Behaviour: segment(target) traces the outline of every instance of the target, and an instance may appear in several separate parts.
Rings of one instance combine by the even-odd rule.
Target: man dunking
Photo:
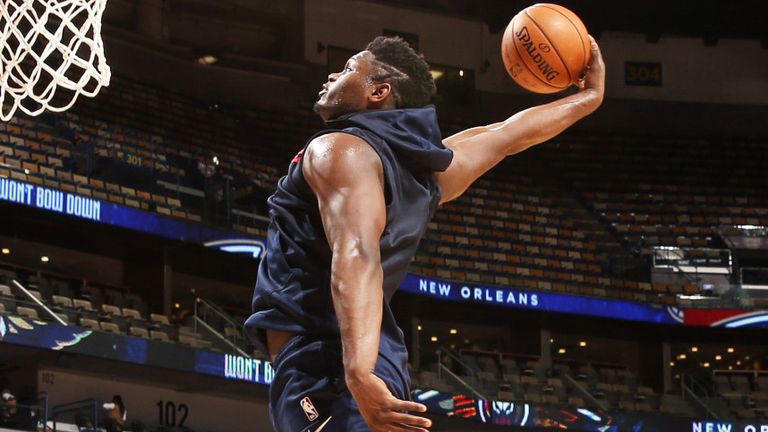
[[[592,39],[592,57],[579,92],[520,112],[502,122],[469,129],[442,140],[433,107],[426,106],[436,89],[426,62],[400,38],[378,37],[366,49],[350,58],[341,72],[330,74],[314,108],[329,128],[315,135],[293,160],[268,202],[271,216],[266,253],[261,263],[252,304],[253,312],[245,324],[254,341],[269,351],[276,371],[270,390],[270,416],[277,432],[426,431],[431,425],[430,420],[408,412],[425,412],[423,405],[410,401],[406,350],[403,337],[387,304],[404,277],[436,206],[459,197],[475,180],[505,158],[550,139],[595,110],[603,102],[604,66],[598,46]]]

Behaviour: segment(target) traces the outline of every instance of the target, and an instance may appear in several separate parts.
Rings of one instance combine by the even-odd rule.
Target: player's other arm
[[[365,420],[374,431],[424,431],[423,427],[429,427],[429,420],[403,413],[401,411],[425,411],[424,405],[397,399],[389,391],[385,384],[373,372],[378,357],[384,297],[383,292],[383,273],[380,254],[380,239],[386,224],[386,207],[384,193],[383,169],[379,157],[369,145],[358,137],[342,133],[332,133],[316,138],[308,147],[303,160],[302,173],[316,195],[324,228],[332,253],[331,288],[334,307],[340,326],[346,382]]]
[[[436,175],[442,194],[441,202],[446,202],[458,197],[479,177],[508,156],[518,153],[535,145],[549,140],[598,108],[603,99],[604,89],[604,65],[597,43],[592,38],[592,57],[582,87],[578,93],[560,99],[553,102],[524,110],[501,122],[485,126],[468,129],[447,138],[442,142],[454,151],[454,156],[451,164],[447,170]]]

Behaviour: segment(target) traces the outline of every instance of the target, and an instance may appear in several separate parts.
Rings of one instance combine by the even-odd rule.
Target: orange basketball
[[[564,90],[577,82],[591,57],[591,45],[586,28],[580,19],[573,12],[559,5],[542,3],[531,6],[519,12],[511,21],[504,32],[501,47],[503,61],[509,75],[522,87],[535,93],[552,93]]]

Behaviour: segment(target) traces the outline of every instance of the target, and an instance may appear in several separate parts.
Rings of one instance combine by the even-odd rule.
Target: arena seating
[[[641,138],[587,137],[575,136],[560,138],[511,158],[468,190],[467,194],[438,213],[415,264],[420,272],[432,276],[491,284],[570,292],[672,304],[677,294],[697,294],[701,288],[693,284],[652,284],[647,271],[653,246],[722,247],[715,231],[719,226],[738,224],[765,225],[768,221],[768,203],[754,181],[762,175],[758,143]],[[728,157],[714,157],[725,148]],[[625,271],[634,267],[641,271]]]
[[[685,292],[697,292],[699,287],[652,284],[647,280],[615,276],[612,267],[616,256],[627,256],[626,248],[615,235],[590,212],[555,178],[547,178],[540,172],[549,162],[538,153],[520,155],[508,161],[471,187],[464,196],[442,208],[431,224],[420,253],[413,264],[417,272],[430,276],[481,283],[600,296],[612,296],[626,299],[671,304],[675,302],[674,294]]]
[[[484,284],[616,298],[675,305],[677,294],[700,292],[697,285],[652,284],[646,274],[623,271],[616,258],[640,265],[650,257],[652,246],[717,247],[716,227],[735,224],[768,225],[768,200],[754,185],[761,174],[759,159],[750,157],[758,150],[752,143],[729,142],[728,157],[714,158],[722,142],[652,138],[583,137],[572,134],[509,159],[470,188],[464,196],[438,210],[410,270],[425,276]],[[0,175],[198,223],[206,223],[206,189],[209,179],[222,169],[236,191],[235,208],[264,216],[263,202],[297,149],[320,125],[308,108],[289,113],[267,109],[231,112],[118,77],[103,95],[61,115],[30,118],[19,116],[0,126]],[[457,376],[491,399],[568,406],[590,406],[594,399],[610,410],[694,415],[692,405],[675,394],[659,394],[643,384],[633,372],[619,366],[557,361],[548,369],[538,359],[509,355],[466,352],[459,357],[467,367],[455,365]],[[14,295],[7,281],[18,277],[65,322],[99,331],[216,351],[216,346],[186,323],[155,312],[125,288],[100,286],[78,287],[55,275],[38,276],[18,269],[0,268],[0,311],[36,319],[49,319],[36,305]],[[768,407],[768,382],[764,376],[715,376],[715,386],[729,415],[745,419],[761,418]],[[435,390],[460,393],[468,391],[426,367],[415,374],[416,385]],[[232,229],[264,237],[264,222],[247,217],[233,219]],[[466,125],[448,123],[445,135]],[[224,334],[228,328],[213,326]]]
[[[225,115],[168,92],[159,93],[154,89],[117,78],[99,99],[83,101],[77,109],[55,116],[35,118],[16,117],[8,123],[0,124],[0,175],[120,204],[157,212],[166,215],[201,223],[205,197],[205,177],[213,177],[218,171],[229,180],[230,186],[242,189],[241,195],[251,194],[263,198],[273,188],[277,177],[275,151],[263,151],[253,144],[257,140],[246,136],[233,120]],[[235,223],[234,228],[263,236],[263,225],[247,219]],[[215,155],[218,165],[212,161]]]
[[[674,304],[676,295],[700,291],[696,285],[651,284],[647,274],[626,272],[623,267],[644,266],[653,246],[710,246],[717,242],[714,229],[726,224],[768,224],[768,203],[752,181],[761,175],[756,143],[649,138],[583,137],[575,135],[557,139],[510,159],[471,187],[463,197],[445,206],[436,215],[414,263],[414,271],[429,276],[480,283]],[[48,186],[199,223],[206,219],[206,178],[221,170],[234,188],[236,214],[265,214],[264,201],[293,154],[321,124],[308,108],[289,112],[266,109],[228,111],[213,104],[206,105],[166,90],[160,90],[117,76],[97,99],[84,99],[75,109],[58,116],[36,118],[18,117],[0,127],[1,175]],[[236,217],[229,219],[234,229],[260,236],[265,234],[263,221]],[[468,125],[445,118],[445,136]],[[727,157],[715,157],[724,146],[728,146]]]
[[[755,372],[715,371],[713,375],[713,382],[715,391],[723,401],[729,415],[748,420],[765,418],[768,413],[768,374]]]
[[[765,225],[768,221],[768,203],[762,190],[757,186],[764,175],[761,160],[761,143],[734,140],[647,138],[584,138],[564,140],[548,150],[552,168],[563,176],[586,203],[627,242],[637,243],[642,239],[643,246],[711,246],[716,239],[715,228],[722,225]]]
[[[695,415],[694,407],[688,402],[682,400],[678,394],[659,394],[641,382],[635,373],[619,365],[598,364],[579,361],[554,361],[551,368],[547,368],[540,359],[515,354],[463,351],[454,357],[449,354],[443,357],[443,366],[453,372],[462,380],[484,396],[495,400],[579,407],[594,406],[592,399],[609,411],[650,412],[659,410],[668,414],[685,415]],[[444,371],[442,380],[434,367],[427,367],[415,374],[415,385],[444,392],[469,393],[469,389],[448,378],[448,373]],[[446,353],[448,348],[440,348]]]
[[[0,312],[26,317],[30,319],[49,321],[54,321],[44,310],[11,286],[12,280],[18,280],[30,293],[44,304],[67,324],[120,335],[177,343],[200,349],[218,350],[211,342],[191,327],[188,320],[180,319],[172,321],[168,316],[151,311],[140,297],[125,291],[119,287],[110,287],[93,284],[82,286],[82,280],[74,281],[65,276],[42,274],[23,268],[6,267],[0,267]]]

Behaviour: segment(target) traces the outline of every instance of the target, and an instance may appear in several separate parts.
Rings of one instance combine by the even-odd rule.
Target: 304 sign
[[[649,86],[662,87],[662,67],[661,63],[655,62],[625,62],[625,84],[629,86]]]

